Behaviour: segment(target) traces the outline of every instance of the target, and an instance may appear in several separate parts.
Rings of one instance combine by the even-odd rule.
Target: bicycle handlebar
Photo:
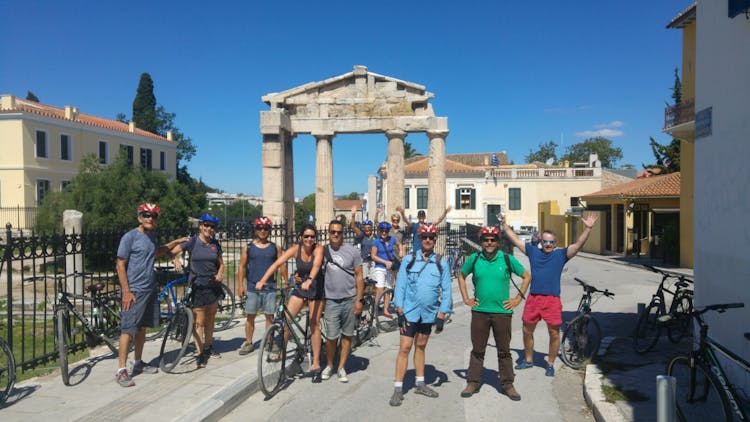
[[[694,281],[687,276],[682,274],[670,273],[647,264],[642,264],[642,266],[648,269],[653,272],[660,274],[664,277],[665,280],[669,278],[677,278],[678,280],[690,283],[694,283]]]
[[[607,289],[603,290],[605,291],[600,290],[577,277],[574,277],[574,280],[578,282],[583,287],[585,291],[593,293],[599,293],[603,294],[603,295],[611,298],[611,297],[615,296],[615,293],[611,292]]]
[[[725,304],[714,304],[705,306],[699,309],[695,309],[691,312],[691,316],[698,319],[702,323],[701,315],[709,311],[716,311],[723,314],[727,309],[740,308],[744,307],[746,305],[743,303],[727,303]],[[670,314],[662,315],[657,319],[661,322],[667,322],[676,317],[673,313],[668,313]]]

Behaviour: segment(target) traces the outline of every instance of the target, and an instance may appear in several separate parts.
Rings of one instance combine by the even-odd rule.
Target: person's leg
[[[429,338],[429,334],[417,333],[415,339],[415,349],[413,361],[414,361],[415,371],[416,377],[420,378],[424,378],[425,372],[425,354],[426,346],[428,342]]]
[[[214,303],[205,307],[205,317],[204,336],[205,348],[208,349],[212,347],[213,341],[213,336],[215,320],[216,315],[218,307],[218,303]]]
[[[322,345],[322,341],[320,323],[320,319],[323,309],[323,300],[310,300],[308,303],[310,308],[309,312],[310,318],[309,325],[310,323],[312,352],[312,361],[311,370],[315,370],[320,369],[320,356]]]
[[[305,301],[303,298],[297,296],[291,295],[287,303],[287,308],[289,312],[292,317],[296,317],[304,305]],[[284,340],[285,346],[289,339],[290,335],[287,327],[285,327]]]
[[[340,381],[344,382],[348,381],[345,371],[345,365],[351,349],[352,337],[355,331],[356,317],[354,313],[354,306],[356,299],[351,299],[342,304],[343,305],[340,313],[341,341],[340,360],[338,370]]]
[[[472,312],[471,326],[470,333],[472,345],[472,349],[470,356],[469,367],[467,373],[467,383],[473,383],[480,384],[487,342],[489,334],[491,315],[486,313],[478,312]]]
[[[388,311],[392,297],[392,292],[390,293],[386,293],[384,298],[384,302],[383,315],[388,318],[392,318],[394,316]],[[392,290],[394,286],[393,279],[393,271],[387,270],[385,276],[386,287]]]
[[[523,338],[525,354],[525,361],[529,363],[533,363],[534,338],[534,334],[536,323],[528,323],[524,322],[522,332],[523,330]]]
[[[502,387],[502,392],[506,394],[512,401],[519,401],[521,397],[514,387],[514,381],[515,375],[513,371],[513,363],[510,351],[510,344],[512,328],[512,314],[494,314],[492,318],[492,328],[496,346],[497,346],[498,370],[500,383]]]
[[[257,314],[247,314],[245,324],[245,338],[248,343],[252,343],[253,339],[255,319]]]
[[[340,329],[339,329],[341,321],[339,313],[338,304],[333,301],[326,301],[326,311],[323,317],[325,319],[327,331],[326,334],[326,373],[323,378],[326,379],[331,375],[333,368],[334,360],[336,352],[337,341],[340,334]]]
[[[134,337],[134,358],[136,362],[142,360],[142,355],[144,347],[146,335],[146,327],[141,327],[138,331]]]
[[[205,313],[205,309],[202,307],[197,307],[192,309],[193,314],[194,318],[194,323],[193,334],[196,350],[201,357],[204,351],[204,329],[206,320]]]
[[[120,336],[119,342],[118,357],[118,370],[126,367],[130,344],[132,340],[133,335],[123,332]]]
[[[562,323],[562,306],[560,297],[548,296],[543,311],[543,318],[546,322],[549,335],[549,346],[548,363],[547,376],[554,376],[554,367],[553,365],[559,351],[560,345],[560,327]]]
[[[414,343],[414,338],[404,335],[400,335],[399,349],[396,362],[395,378],[394,381],[400,383],[402,382],[406,372],[408,363],[408,357],[412,347]]]
[[[550,341],[549,342],[549,348],[548,363],[549,367],[553,367],[556,358],[559,351],[560,345],[560,325],[553,325],[547,324],[547,327]]]

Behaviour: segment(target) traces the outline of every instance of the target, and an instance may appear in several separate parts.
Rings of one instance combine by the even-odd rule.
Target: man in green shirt
[[[510,352],[512,309],[519,305],[530,285],[531,275],[512,255],[505,256],[499,249],[500,231],[495,227],[482,227],[479,232],[482,251],[471,256],[467,259],[458,275],[459,287],[464,303],[472,308],[471,333],[472,348],[467,376],[467,386],[461,393],[461,397],[469,397],[479,391],[485,353],[490,330],[492,330],[497,348],[500,381],[503,391],[511,400],[518,401],[521,397],[514,387],[513,361]],[[511,289],[516,290],[518,286],[511,288],[510,272],[522,277],[522,284],[516,295],[511,298]],[[471,273],[475,289],[474,297],[468,296],[465,278]]]

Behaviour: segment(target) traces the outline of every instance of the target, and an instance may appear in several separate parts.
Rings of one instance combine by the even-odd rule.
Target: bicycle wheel
[[[70,328],[69,313],[67,309],[62,308],[57,310],[55,315],[56,325],[56,335],[59,357],[59,362],[61,371],[61,375],[64,385],[70,385],[69,381],[68,354],[71,340],[70,335]]]
[[[160,351],[160,369],[165,372],[171,372],[177,365],[183,356],[192,338],[193,325],[194,323],[192,310],[183,306],[179,306],[174,315],[167,326],[164,334]]]
[[[4,404],[12,391],[16,376],[15,369],[15,362],[13,354],[9,346],[4,339],[0,337],[0,405]]]
[[[375,331],[373,328],[374,323],[373,304],[373,298],[370,296],[365,296],[362,300],[362,313],[357,317],[356,321],[354,342],[354,346],[356,347],[362,344],[370,338],[375,336]]]
[[[236,310],[235,303],[235,298],[233,293],[228,286],[222,283],[221,286],[224,297],[218,302],[217,311],[215,318],[214,331],[220,331],[229,328],[234,318]]]
[[[585,314],[574,319],[565,329],[561,343],[560,352],[560,356],[565,364],[574,369],[579,369],[592,359],[598,349],[601,339],[601,330],[597,321],[588,314]]]
[[[658,319],[663,313],[661,304],[657,302],[651,302],[645,310],[639,317],[634,334],[634,348],[637,353],[645,353],[652,349],[657,342],[660,335],[661,326]]]
[[[261,390],[267,398],[272,397],[278,390],[285,377],[285,371],[286,351],[284,345],[284,331],[281,324],[275,323],[268,328],[265,333],[261,342],[261,348],[258,357],[258,374],[259,386]]]
[[[161,337],[164,333],[171,318],[174,314],[174,307],[173,303],[174,299],[167,289],[167,292],[164,296],[158,303],[160,312],[159,323],[159,327],[155,331],[147,332],[146,340],[153,340]]]
[[[691,313],[693,308],[692,297],[690,293],[684,292],[675,298],[672,304],[670,313],[674,318],[669,327],[668,337],[672,343],[677,343],[685,336],[690,334],[692,326],[692,320]]]
[[[676,400],[678,417],[683,421],[733,421],[729,403],[721,389],[719,381],[711,371],[700,361],[694,361],[694,365],[690,365],[690,356],[682,355],[673,358],[667,365],[667,374],[676,378]]]
[[[396,308],[393,303],[393,289],[386,289],[380,297],[374,314],[376,317],[376,323],[378,330],[386,332],[394,330],[397,326],[396,314],[397,314]],[[387,309],[384,307],[386,295],[390,296],[390,302]],[[386,312],[393,316],[389,318],[384,315]]]

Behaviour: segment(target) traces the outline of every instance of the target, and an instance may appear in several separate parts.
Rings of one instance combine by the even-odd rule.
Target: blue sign
[[[708,107],[699,111],[695,113],[695,139],[707,136],[711,136],[712,132],[712,107]]]

